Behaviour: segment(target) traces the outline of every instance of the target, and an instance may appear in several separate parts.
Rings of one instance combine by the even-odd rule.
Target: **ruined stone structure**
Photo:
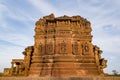
[[[23,51],[24,59],[12,59],[11,66],[11,68],[5,68],[4,71],[4,76],[28,76],[30,67],[31,60],[32,58],[31,59],[33,52],[34,49],[33,46],[29,46],[26,48],[25,49],[24,53]]]
[[[22,62],[18,61],[20,62],[13,61],[11,62],[17,64],[16,69],[17,70],[13,71],[13,67],[12,65],[11,71],[11,75],[13,75],[13,73],[23,74],[26,76],[38,76],[45,77],[49,76],[56,77],[64,77],[70,76],[74,77],[83,76],[93,76],[104,75],[103,69],[104,67],[105,69],[107,60],[104,60],[104,58],[101,58],[102,49],[101,51],[97,46],[92,44],[92,38],[91,31],[92,31],[90,22],[80,16],[74,16],[70,17],[65,15],[60,17],[55,17],[54,14],[51,14],[51,15],[43,17],[36,22],[35,33],[35,37],[34,35],[35,41],[35,42],[34,46],[31,46],[25,49],[25,50],[23,53],[25,56],[23,61]],[[22,66],[21,68],[19,67]]]

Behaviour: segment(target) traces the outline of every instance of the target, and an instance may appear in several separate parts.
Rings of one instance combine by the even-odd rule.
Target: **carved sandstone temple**
[[[101,58],[102,49],[101,51],[100,48],[95,45],[92,44],[92,38],[91,31],[92,31],[90,22],[80,16],[74,16],[70,17],[65,15],[60,17],[55,17],[54,14],[52,14],[48,16],[44,16],[44,17],[39,19],[36,23],[35,32],[35,37],[34,35],[35,41],[34,46],[31,46],[27,47],[23,53],[25,56],[23,61],[21,60],[17,62],[17,60],[13,60],[12,63],[12,64],[16,64],[15,70],[12,69],[14,68],[12,65],[11,70],[11,75],[16,74],[22,74],[26,76],[36,76],[45,77],[49,76],[54,77],[67,77],[90,76],[95,76],[104,75],[103,69],[104,67],[105,69],[107,60],[104,60],[104,58]]]

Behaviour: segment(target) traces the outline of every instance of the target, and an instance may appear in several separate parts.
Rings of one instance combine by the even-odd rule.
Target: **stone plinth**
[[[120,80],[120,77],[0,77],[0,80]]]

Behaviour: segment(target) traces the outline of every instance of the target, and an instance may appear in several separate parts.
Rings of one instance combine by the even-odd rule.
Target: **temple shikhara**
[[[36,23],[34,41],[35,41],[33,46],[29,46],[26,48],[25,49],[23,53],[24,57],[24,59],[13,59],[11,63],[11,68],[5,68],[4,71],[4,75],[7,76],[13,76],[17,75],[28,76],[36,76],[45,77],[49,76],[54,77],[64,77],[71,76],[69,77],[88,76],[100,76],[104,75],[103,69],[107,66],[106,64],[107,62],[108,61],[103,58],[101,58],[102,50],[97,46],[92,44],[92,38],[93,36],[91,34],[92,29],[91,28],[91,23],[86,19],[80,16],[66,16],[66,15],[58,17],[55,17],[53,13],[49,15],[39,19]]]

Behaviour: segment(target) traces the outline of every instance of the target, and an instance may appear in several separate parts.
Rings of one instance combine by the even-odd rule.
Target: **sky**
[[[102,57],[108,60],[107,66],[104,70],[105,73],[112,73],[112,70],[117,70],[120,74],[120,0],[0,0],[0,72],[3,72],[4,68],[10,68],[12,59],[17,59],[25,57],[21,54],[27,46],[35,45],[34,44],[34,34],[35,22],[44,16],[54,13],[56,17],[65,15],[72,16],[79,15],[85,18],[91,22],[92,31],[93,39],[92,43],[95,45],[99,46],[102,51],[103,49]]]

